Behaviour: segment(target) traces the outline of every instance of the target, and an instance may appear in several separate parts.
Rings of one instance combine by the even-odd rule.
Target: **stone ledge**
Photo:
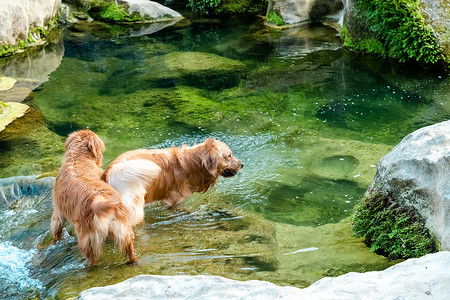
[[[281,287],[268,282],[252,280],[248,281],[236,281],[217,276],[189,276],[185,275],[175,276],[143,275],[137,276],[120,283],[104,287],[97,287],[89,289],[79,294],[77,298],[81,300],[122,299],[250,299],[331,299],[335,300],[340,299],[350,300],[357,299],[450,299],[450,275],[448,271],[450,267],[450,252],[446,251],[427,255],[421,258],[407,260],[383,271],[362,273],[351,272],[338,277],[321,279],[309,287],[302,289],[291,287]]]

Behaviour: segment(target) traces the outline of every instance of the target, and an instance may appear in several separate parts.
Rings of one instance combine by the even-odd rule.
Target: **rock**
[[[334,278],[325,278],[304,289],[289,287],[281,287],[265,281],[237,281],[215,276],[187,276],[183,275],[177,276],[140,275],[120,283],[104,287],[97,287],[86,290],[78,295],[77,300],[103,299],[202,299],[341,299],[448,299],[450,295],[449,285],[450,279],[448,272],[450,265],[450,252],[433,253],[418,259],[411,259],[384,270],[376,272],[358,273],[353,272]]]
[[[33,90],[39,86],[44,82],[48,81],[50,74],[59,67],[64,53],[64,47],[61,35],[54,34],[55,41],[50,41],[37,52],[30,51],[19,56],[10,57],[4,64],[0,65],[1,73],[9,77],[0,77],[0,101],[9,102],[21,102],[27,98]],[[5,78],[8,83],[9,89],[2,88]],[[59,34],[59,31],[54,32]]]
[[[446,57],[450,60],[450,38],[449,34],[450,28],[450,6],[448,0],[422,0],[419,7],[422,14],[426,21],[433,29],[437,43],[439,44],[443,51]]]
[[[33,43],[40,41],[42,37],[54,26],[55,22],[53,22],[58,16],[61,4],[61,0],[2,0],[2,5],[0,5],[0,56],[17,50]]]
[[[118,3],[125,3],[128,7],[128,12],[131,14],[135,13],[139,14],[142,18],[146,19],[175,18],[182,18],[181,14],[170,8],[156,2],[147,0],[122,0]]]
[[[388,57],[402,62],[411,61],[416,61],[427,67],[436,67],[441,68],[450,65],[450,37],[448,33],[450,29],[450,7],[447,0],[422,0],[406,4],[399,0],[381,2],[350,0],[344,0],[344,13],[342,25],[342,36],[344,40],[344,46],[360,52],[366,52]],[[398,24],[399,20],[403,20],[403,24]],[[383,21],[383,26],[378,25]],[[365,14],[366,10],[370,13]]]
[[[440,241],[444,250],[450,250],[450,184],[448,179],[450,166],[450,121],[447,121],[420,129],[408,135],[389,153],[380,160],[377,167],[377,172],[370,188],[378,188],[381,192],[391,193],[393,198],[397,200],[400,205],[413,207],[426,221],[426,226]]]
[[[2,131],[5,127],[16,119],[23,116],[26,112],[28,110],[28,106],[24,104],[18,103],[10,103],[6,104],[2,102],[0,102],[0,131]]]
[[[337,22],[340,18],[343,10],[343,5],[341,0],[272,0],[273,5],[272,9],[268,9],[268,13],[272,10],[279,14],[286,24],[307,23],[328,19],[333,19]]]
[[[9,90],[10,89],[14,87],[14,85],[17,81],[15,79],[7,77],[0,77],[0,92]]]

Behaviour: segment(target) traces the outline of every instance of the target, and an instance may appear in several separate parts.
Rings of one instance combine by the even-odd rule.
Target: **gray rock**
[[[141,16],[146,19],[175,18],[182,18],[182,15],[172,9],[153,1],[145,0],[120,0],[119,3],[125,3],[128,7],[128,11],[130,14],[137,13]]]
[[[81,300],[124,299],[260,299],[355,299],[449,299],[450,295],[450,276],[448,272],[450,265],[450,252],[433,253],[418,259],[411,259],[389,268],[384,271],[361,273],[350,273],[334,278],[325,278],[304,289],[289,287],[281,287],[265,281],[237,281],[215,276],[173,276],[141,275],[111,286],[91,288],[79,294],[77,299]]]
[[[19,44],[19,42],[27,42],[28,37],[32,38],[34,42],[40,41],[41,37],[39,33],[34,32],[34,29],[41,28],[45,30],[49,30],[51,26],[51,22],[59,13],[61,4],[61,0],[1,0],[0,11],[0,47],[10,45],[14,46]]]
[[[284,22],[288,24],[305,23],[327,19],[333,19],[337,21],[339,20],[343,9],[343,5],[341,0],[273,0],[273,6],[269,5],[270,9],[277,12],[282,18]]]
[[[449,179],[450,171],[450,120],[422,128],[408,135],[389,153],[380,160],[377,167],[377,172],[371,186],[379,189],[383,192],[390,192],[401,206],[412,206],[426,221],[426,225],[441,243],[444,250],[450,250],[450,183]]]

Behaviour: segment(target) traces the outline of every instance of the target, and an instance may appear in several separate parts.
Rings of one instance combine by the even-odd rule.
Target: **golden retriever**
[[[101,180],[102,168],[101,170],[102,156],[105,147],[103,141],[93,132],[89,130],[80,130],[70,134],[64,145],[66,150],[63,163],[56,178],[53,191],[53,204],[54,208],[51,220],[51,227],[55,242],[61,239],[63,228],[68,220],[74,225],[78,238],[78,246],[81,253],[88,261],[89,265],[97,265],[103,243],[108,236],[112,237],[119,246],[121,251],[126,253],[129,258],[128,263],[133,263],[137,261],[134,249],[134,233],[128,219],[128,213],[121,201],[119,193],[113,188]]]
[[[190,147],[184,145],[180,148],[176,147],[150,150],[144,149],[133,150],[123,153],[111,162],[102,176],[103,180],[113,187],[120,193],[122,201],[129,213],[130,222],[133,226],[142,222],[144,215],[144,205],[156,201],[162,201],[172,208],[176,207],[185,199],[195,192],[205,192],[216,183],[219,176],[228,177],[236,175],[243,167],[242,161],[234,157],[229,147],[221,141],[213,139],[207,139],[203,143]]]

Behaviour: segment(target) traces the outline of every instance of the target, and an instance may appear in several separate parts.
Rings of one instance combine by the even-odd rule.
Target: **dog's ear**
[[[91,135],[88,140],[87,142],[87,146],[88,150],[92,153],[95,159],[101,161],[103,156],[103,152],[105,148],[105,146],[103,142],[99,137],[95,135]]]
[[[215,177],[219,175],[218,168],[220,163],[219,150],[216,144],[215,140],[209,138],[205,141],[204,146],[204,152],[202,158],[202,164],[205,169],[213,176]]]

